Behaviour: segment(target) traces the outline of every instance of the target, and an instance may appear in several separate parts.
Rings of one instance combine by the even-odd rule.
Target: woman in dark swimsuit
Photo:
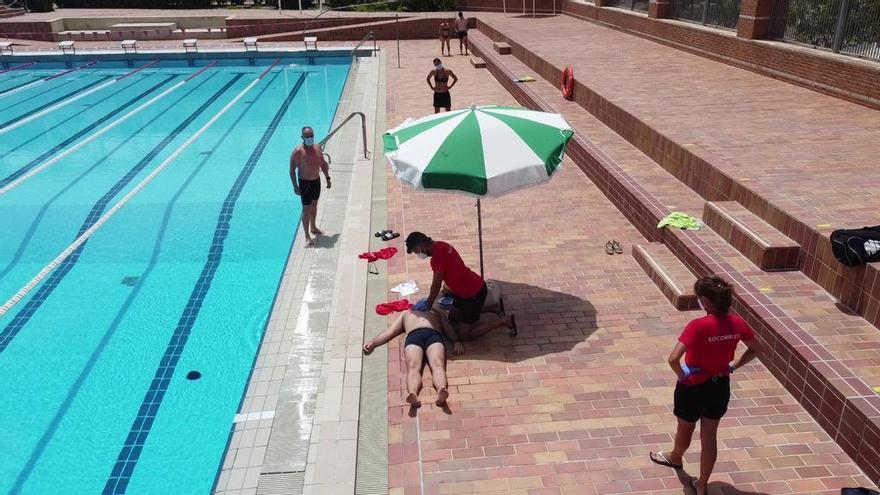
[[[457,83],[458,78],[451,70],[444,68],[439,58],[433,59],[434,69],[427,75],[427,82],[433,91],[433,105],[436,113],[439,113],[440,108],[444,108],[447,112],[451,110],[451,96],[449,92],[453,86]],[[452,78],[452,84],[448,83],[450,78]],[[432,77],[434,81],[432,85]]]
[[[451,50],[449,38],[449,23],[444,19],[440,26],[439,32],[441,44],[441,56],[447,56],[445,55],[451,56]]]

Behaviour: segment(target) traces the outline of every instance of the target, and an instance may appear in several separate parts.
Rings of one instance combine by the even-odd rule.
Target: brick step
[[[736,201],[706,202],[703,214],[704,222],[757,266],[766,271],[787,271],[799,269],[799,257],[801,250],[799,245]]]
[[[649,243],[642,245],[633,245],[632,255],[673,306],[680,311],[699,309],[697,298],[693,291],[693,286],[696,278],[663,243]]]

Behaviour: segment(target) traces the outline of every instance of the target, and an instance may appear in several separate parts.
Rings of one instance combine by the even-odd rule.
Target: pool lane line
[[[109,202],[114,197],[163,149],[183,130],[245,74],[238,73],[206,101],[148,154],[107,192],[94,206],[82,226],[76,239],[32,279],[0,307],[0,318],[16,305],[48,275],[61,265],[61,269],[53,274],[51,278],[0,333],[0,353],[4,352],[10,343],[77,262],[82,251],[80,247],[118,211],[135,196],[242,98],[261,80],[262,76],[256,78],[183,143],[176,150],[105,213],[98,217]]]
[[[98,63],[98,61],[92,61],[87,64],[74,68],[69,69],[54,75],[45,77],[16,89],[2,94],[0,94],[0,98],[3,98],[46,82],[85,68],[89,67]]]
[[[24,120],[38,116],[42,113],[44,114],[66,105],[65,100],[71,100],[71,102],[105,87],[113,83],[111,75],[100,76],[97,80],[96,80],[47,102],[27,111],[20,115],[0,124],[0,134],[5,129]]]
[[[28,229],[20,241],[15,253],[3,269],[0,269],[0,279],[6,276],[22,258],[36,230],[41,225],[42,220],[49,209],[56,201],[85,179],[96,169],[105,165],[114,155],[127,146],[132,140],[169,113],[175,105],[184,101],[214,77],[218,74],[212,73],[198,82],[190,89],[178,97],[176,101],[171,103],[171,106],[161,111],[144,122],[139,123],[139,127],[127,133],[125,137],[117,143],[112,143],[112,147],[92,162],[90,161],[84,170],[78,170],[78,175],[65,183],[54,195],[40,205],[40,208],[32,220]]]
[[[4,70],[0,70],[0,74],[2,74],[22,69],[29,67],[36,64],[36,62],[27,62],[29,63],[24,63],[20,65],[12,67],[9,68]]]
[[[40,79],[40,77],[36,77],[38,78],[33,78],[23,83],[19,84],[7,89],[0,91],[0,95],[2,95],[11,91],[13,91],[19,88],[32,83]]]
[[[121,105],[54,146],[4,178],[0,180],[0,195],[10,190],[26,180],[25,175],[29,178],[38,172],[33,172],[38,165],[41,170],[47,168],[76,149],[63,150],[69,145],[82,137],[116,115],[179,76],[175,75],[170,75],[163,80]],[[65,150],[59,155],[55,154]],[[76,147],[81,147],[79,142]],[[48,162],[42,163],[48,158]],[[89,136],[93,138],[98,136]]]
[[[80,372],[43,434],[18,475],[10,493],[20,493],[49,442],[50,442],[82,386],[97,362],[104,349],[123,321],[129,309],[139,295],[140,291],[158,263],[160,254],[175,205],[194,179],[213,157],[212,155],[221,144],[225,143],[240,122],[254,106],[257,100],[270,88],[272,83],[280,75],[279,70],[257,94],[254,100],[248,103],[244,111],[218,139],[210,151],[201,160],[175,193],[167,204],[148,264],[142,272],[137,282],[127,296],[84,367]]]
[[[174,332],[168,343],[136,417],[133,422],[110,476],[103,490],[104,495],[125,493],[127,487],[182,354],[220,264],[234,211],[238,199],[265,150],[306,79],[307,73],[302,73],[261,137],[225,198],[217,218],[211,247],[199,277],[181,314]]]
[[[218,62],[215,61],[172,86],[108,125],[62,152],[56,155],[61,149],[91,130],[136,101],[134,100],[115,110],[78,134],[40,156],[15,172],[0,180],[0,196],[8,192],[80,148],[88,144],[107,132],[160,100],[196,77]],[[53,157],[42,163],[39,163],[49,157]],[[146,95],[140,95],[138,99]]]
[[[62,108],[82,98],[106,88],[123,79],[144,69],[159,63],[159,60],[154,60],[148,64],[105,82],[99,86],[90,89],[71,98],[63,99],[53,106],[45,107],[25,117],[20,117],[11,120],[0,125],[0,135],[5,133],[57,110]]]
[[[26,285],[0,308],[0,318],[13,307],[53,270],[59,267],[40,288],[35,295],[0,333],[0,354],[4,351],[21,330],[77,263],[83,251],[85,242],[114,214],[157,175],[155,170],[139,183],[106,213],[102,214],[109,203],[118,194],[162,151],[200,115],[237,82],[244,74],[237,74],[206,100],[147,154],[107,191],[92,207],[88,215],[81,225],[74,242],[45,267]],[[181,147],[188,146],[194,139],[188,139]],[[160,166],[166,165],[171,162],[166,159]],[[176,158],[176,154],[172,153],[171,158]]]

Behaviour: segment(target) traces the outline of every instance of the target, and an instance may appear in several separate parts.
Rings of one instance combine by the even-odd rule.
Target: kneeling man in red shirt
[[[507,326],[512,336],[516,334],[515,316],[511,314],[493,321],[480,322],[480,315],[487,296],[488,289],[483,279],[467,267],[458,253],[451,245],[441,241],[434,241],[422,232],[411,232],[405,242],[408,254],[414,253],[421,259],[431,257],[430,263],[433,273],[433,280],[427,302],[429,308],[433,306],[444,283],[453,295],[453,303],[449,315],[449,320],[458,326],[457,335],[464,340],[475,340],[497,328]]]

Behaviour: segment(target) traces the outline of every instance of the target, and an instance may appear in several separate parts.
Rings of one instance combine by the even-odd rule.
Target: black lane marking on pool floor
[[[251,154],[225,199],[222,205],[215,228],[212,244],[199,278],[192,291],[147,392],[103,491],[103,495],[121,494],[125,492],[161,404],[215,275],[219,267],[235,206],[240,194],[245,186],[264,151],[308,75],[301,74]]]
[[[41,105],[7,121],[0,124],[0,128],[4,128],[21,120],[52,106],[53,105],[99,85],[112,78],[119,77],[116,75],[109,75],[101,77],[95,81]]]
[[[4,178],[0,180],[0,187],[3,187],[20,177],[44,161],[61,151],[68,146],[81,138],[96,128],[168,83],[180,76],[175,74],[167,77],[153,86],[80,130],[60,143],[54,146]]]
[[[234,85],[244,74],[240,74],[234,76],[170,133],[134,166],[95,203],[76,235],[76,239],[92,226],[102,215],[112,199],[118,195],[148,164],[202,113],[224,93]],[[89,241],[85,241],[58,266],[41,285],[35,294],[16,315],[0,334],[0,353],[2,353],[77,263],[79,258]]]

